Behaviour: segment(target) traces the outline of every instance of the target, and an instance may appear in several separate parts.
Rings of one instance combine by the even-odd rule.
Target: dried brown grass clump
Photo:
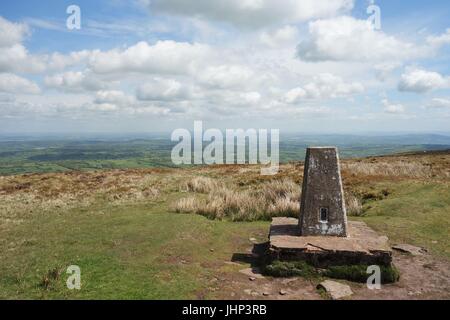
[[[301,192],[300,186],[293,181],[289,179],[285,179],[281,180],[274,180],[263,184],[262,189],[263,197],[273,202],[281,198],[288,199],[294,201],[299,201]]]
[[[209,194],[209,195],[203,206],[199,207],[197,214],[198,213],[213,219],[220,219],[229,218],[233,221],[250,221],[264,219],[268,218],[263,209],[265,205],[265,201],[260,195],[252,193],[251,191],[244,191],[234,190],[223,187]]]
[[[233,221],[244,221],[267,220],[274,216],[298,216],[299,211],[300,187],[290,180],[276,180],[264,184],[257,189],[248,189],[230,188],[223,186],[216,188],[211,188],[206,199],[198,197],[190,197],[181,199],[176,202],[173,207],[173,211],[181,213],[194,213],[202,215],[212,219],[229,219]],[[205,191],[204,187],[199,189]]]
[[[216,190],[220,187],[220,184],[215,180],[211,178],[205,177],[195,177],[187,182],[183,187],[183,191],[202,193],[207,194]]]
[[[61,272],[60,268],[54,268],[47,271],[47,272],[42,278],[39,284],[40,286],[46,290],[49,290],[54,283],[59,280],[61,273]]]
[[[432,168],[419,162],[405,161],[384,161],[380,162],[347,162],[342,164],[342,168],[349,171],[351,174],[371,176],[382,176],[414,178],[429,178],[433,176]]]
[[[198,200],[194,197],[190,197],[188,198],[182,198],[178,200],[171,206],[171,210],[176,212],[179,213],[192,213],[196,211],[197,210],[197,206]]]
[[[136,173],[132,171],[129,173],[125,171],[112,171],[110,172],[75,172],[55,174],[38,174],[17,176],[1,177],[0,182],[0,223],[15,224],[20,223],[29,216],[41,213],[65,212],[75,208],[85,208],[99,201],[106,201],[110,204],[117,205],[142,201],[155,201],[170,183],[165,181],[166,176],[156,175],[151,172]]]
[[[300,210],[300,202],[298,201],[293,201],[292,199],[284,198],[277,198],[274,203],[270,204],[269,205],[267,209],[267,210],[271,217],[282,216],[294,217],[298,217]]]
[[[363,209],[361,200],[352,194],[346,194],[345,197],[346,206],[347,214],[350,216],[361,216],[363,212]]]

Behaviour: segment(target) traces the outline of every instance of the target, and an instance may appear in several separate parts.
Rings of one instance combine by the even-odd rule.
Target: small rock
[[[414,256],[417,256],[421,255],[427,251],[423,248],[407,244],[398,244],[393,246],[392,245],[392,249],[402,252],[410,254]]]
[[[263,292],[263,296],[268,296],[271,294],[268,292]]]
[[[288,292],[284,290],[280,290],[279,293],[281,295],[286,295],[287,293]]]
[[[248,239],[250,240],[248,241],[252,242],[256,242],[257,241],[256,238],[252,238],[254,237]]]
[[[214,248],[213,250],[211,247],[210,252],[214,252]]]
[[[326,280],[322,282],[316,287],[320,288],[324,288],[333,300],[336,300],[348,297],[352,295],[353,293],[350,287],[347,285],[334,281],[328,280]]]
[[[244,292],[245,293],[249,295],[251,295],[252,291],[251,289],[245,289]]]
[[[255,281],[257,279],[254,277],[249,277],[250,282],[251,281]]]

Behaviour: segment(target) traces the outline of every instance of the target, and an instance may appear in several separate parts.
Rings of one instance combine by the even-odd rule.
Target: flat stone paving
[[[380,236],[363,222],[351,221],[348,222],[348,237],[322,236],[299,236],[298,219],[279,217],[273,218],[269,233],[270,251],[275,258],[282,260],[299,260],[304,259],[309,261],[318,266],[323,266],[345,264],[376,264],[387,265],[391,263],[392,259],[392,252],[386,236]]]

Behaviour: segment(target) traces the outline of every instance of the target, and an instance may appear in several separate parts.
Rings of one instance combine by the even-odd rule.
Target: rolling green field
[[[55,172],[63,172],[73,170],[124,169],[133,168],[174,167],[170,157],[172,148],[177,143],[170,141],[170,134],[140,138],[131,137],[127,138],[102,137],[84,138],[59,138],[0,137],[0,175],[10,175],[28,173]],[[430,150],[450,149],[450,136],[438,135],[363,136],[339,135],[307,135],[287,134],[280,137],[280,162],[299,161],[304,160],[306,147],[310,145],[335,145],[339,147],[341,158],[350,158]]]

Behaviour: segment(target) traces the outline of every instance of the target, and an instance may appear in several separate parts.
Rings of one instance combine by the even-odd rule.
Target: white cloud
[[[173,79],[161,79],[157,78],[144,84],[139,87],[136,94],[138,99],[141,100],[156,101],[160,100],[165,101],[182,100],[189,99],[191,95],[190,89],[180,83],[180,82]]]
[[[441,109],[450,108],[450,101],[449,99],[439,98],[433,98],[430,103],[425,106],[425,108],[430,109]]]
[[[328,73],[324,73],[314,77],[313,82],[311,82],[302,87],[299,87],[292,89],[285,94],[285,102],[293,104],[305,99],[317,99],[332,98],[343,97],[363,92],[364,90],[363,85],[357,82],[347,83],[341,78]]]
[[[47,59],[48,68],[51,70],[62,70],[68,67],[70,67],[79,63],[85,62],[85,60],[89,57],[91,52],[87,50],[81,50],[83,51],[78,51],[67,54],[63,54],[56,52],[50,55]]]
[[[130,96],[119,90],[101,90],[103,91],[98,91],[95,98],[94,103],[98,104],[107,105],[129,105],[134,104],[135,100],[132,96]]]
[[[251,92],[240,93],[240,98],[241,98],[243,103],[245,104],[254,105],[260,102],[262,97],[260,93],[258,92],[253,91]]]
[[[16,44],[10,47],[0,47],[0,72],[26,72],[37,73],[45,71],[46,66],[44,60],[40,57],[34,56],[29,54],[27,49],[23,45],[19,44]]]
[[[190,17],[197,17],[214,21],[221,21],[230,23],[236,26],[247,28],[257,28],[282,23],[295,23],[323,17],[329,17],[349,11],[353,8],[354,0],[348,0],[280,0],[198,0],[194,1],[176,0],[141,0],[141,2],[147,4],[152,12],[159,12]]]
[[[39,87],[33,82],[29,80],[10,73],[2,73],[0,76],[0,92],[15,93],[37,94],[41,92],[40,91]]]
[[[259,39],[263,44],[273,48],[278,48],[282,46],[287,46],[294,44],[298,41],[299,37],[299,33],[296,27],[290,26],[289,25],[275,30],[271,32],[265,31],[260,34]]]
[[[442,34],[438,36],[430,36],[427,38],[427,42],[431,45],[436,47],[440,47],[447,44],[450,44],[450,28],[448,28],[445,33]]]
[[[410,68],[402,75],[397,88],[401,91],[410,92],[422,93],[436,89],[447,88],[450,86],[450,80],[448,77],[444,77],[440,74],[436,72],[428,71],[421,69],[414,68]]]
[[[380,63],[379,63],[374,66],[374,71],[375,69],[377,79],[384,82],[393,71],[401,66],[401,63],[395,62],[382,62]]]
[[[22,44],[24,37],[29,33],[29,29],[27,25],[22,23],[14,23],[7,20],[0,16],[0,72],[41,72],[45,70],[45,64],[42,57],[34,56],[29,54],[28,51]]]
[[[366,20],[360,20],[347,16],[334,18],[325,20],[319,20],[309,23],[309,39],[302,42],[298,45],[298,56],[302,59],[308,61],[380,61],[391,60],[395,61],[423,56],[428,53],[426,49],[417,47],[413,44],[402,41],[394,37],[373,29],[369,25]]]
[[[88,73],[77,71],[71,71],[63,73],[49,76],[44,78],[44,82],[47,87],[52,88],[73,91],[87,90],[88,91],[96,91],[104,88],[105,84]]]
[[[91,53],[89,60],[89,65],[94,72],[99,73],[117,73],[132,72],[156,74],[181,74],[189,72],[196,65],[206,59],[210,53],[210,49],[208,45],[194,43],[178,42],[169,40],[165,41],[158,41],[153,46],[143,41],[136,44],[123,50],[116,49],[104,52],[97,50]]]
[[[0,47],[10,47],[22,42],[24,36],[28,34],[29,30],[27,25],[19,23],[14,23],[7,20],[0,16]]]
[[[382,100],[382,102],[384,106],[384,110],[386,113],[395,114],[401,114],[405,112],[405,109],[403,105],[401,104],[394,104],[390,103],[387,99]]]
[[[250,68],[246,66],[240,65],[222,65],[218,66],[211,66],[199,73],[197,77],[199,82],[205,86],[212,88],[222,89],[237,88],[241,88],[246,86],[252,81],[258,81],[255,77],[254,71]]]

